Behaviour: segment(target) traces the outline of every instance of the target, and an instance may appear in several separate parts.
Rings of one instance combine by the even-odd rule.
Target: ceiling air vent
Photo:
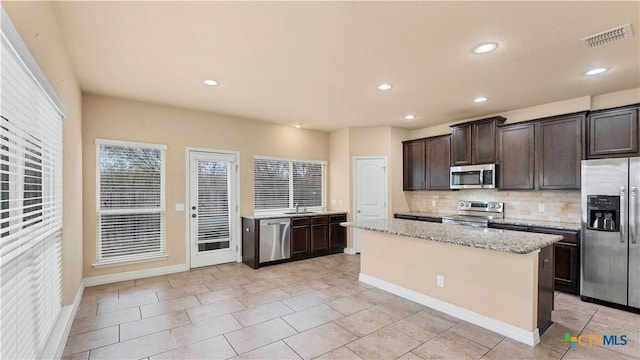
[[[591,48],[603,45],[607,43],[623,39],[631,38],[633,35],[630,23],[596,34],[586,37],[581,39],[582,44],[587,48]]]

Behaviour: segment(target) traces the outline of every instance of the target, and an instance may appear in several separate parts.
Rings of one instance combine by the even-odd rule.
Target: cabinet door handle
[[[620,219],[619,223],[620,229],[620,243],[624,243],[627,235],[626,230],[625,215],[626,217],[625,207],[626,187],[622,186],[620,189]]]
[[[635,186],[631,187],[629,216],[630,222],[630,235],[631,243],[636,244],[637,242],[637,228],[636,228],[638,220],[636,211],[637,201],[637,192],[638,188]]]

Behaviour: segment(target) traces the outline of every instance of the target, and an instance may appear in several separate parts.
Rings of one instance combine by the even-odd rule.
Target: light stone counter
[[[361,229],[441,242],[517,254],[527,254],[543,248],[556,242],[562,240],[562,236],[483,228],[473,228],[468,226],[425,222],[410,220],[391,219],[387,220],[370,220],[353,223],[342,223],[341,225]]]
[[[329,215],[346,214],[346,211],[335,211],[328,210],[324,211],[316,211],[299,213],[291,214],[283,214],[285,213],[277,214],[246,214],[240,215],[245,218],[256,219],[267,219],[284,218],[301,217],[318,216]]]
[[[577,231],[581,230],[581,223],[573,223],[548,221],[529,219],[505,218],[503,219],[493,219],[489,220],[490,223],[503,224],[537,227],[551,228],[556,229],[569,230],[573,230]],[[406,211],[404,212],[396,212],[395,215],[403,215],[421,217],[441,218],[447,216],[452,216],[458,214],[452,214],[429,212]]]
[[[537,220],[525,219],[505,218],[503,219],[493,219],[489,221],[490,223],[501,224],[519,225],[521,226],[538,227],[558,229],[565,230],[575,230],[577,231],[581,230],[581,223],[575,223],[557,222]]]

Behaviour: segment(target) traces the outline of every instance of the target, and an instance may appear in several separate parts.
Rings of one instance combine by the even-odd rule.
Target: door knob
[[[198,216],[196,214],[192,214],[192,218],[196,218]]]
[[[196,206],[192,206],[192,210],[196,210]]]
[[[358,210],[357,213],[361,213],[361,210]]]

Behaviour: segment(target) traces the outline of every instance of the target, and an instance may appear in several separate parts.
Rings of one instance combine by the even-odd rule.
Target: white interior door
[[[382,157],[356,157],[354,160],[354,201],[355,221],[359,221],[371,219],[387,219],[387,175],[386,171],[387,163],[386,158]],[[354,234],[354,245],[356,253],[360,253],[360,230],[355,229]]]
[[[214,153],[195,151],[189,151],[189,198],[188,211],[190,222],[189,240],[190,244],[190,264],[192,268],[236,261],[238,248],[237,178],[237,166],[238,158],[237,154]]]

